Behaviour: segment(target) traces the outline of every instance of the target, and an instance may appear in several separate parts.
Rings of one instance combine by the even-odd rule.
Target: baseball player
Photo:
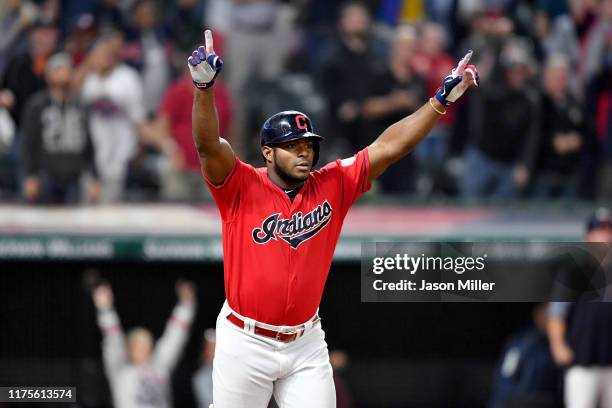
[[[192,123],[194,141],[201,160],[202,173],[218,206],[222,220],[226,301],[217,319],[217,346],[213,364],[213,396],[215,408],[264,408],[273,395],[280,408],[336,407],[336,399],[327,347],[317,311],[343,221],[350,207],[390,165],[402,158],[423,139],[451,103],[455,102],[471,85],[478,85],[479,78],[475,66],[468,65],[471,50],[444,81],[437,93],[417,111],[388,128],[373,143],[349,158],[334,161],[314,172],[322,137],[314,133],[311,121],[304,113],[287,111],[273,115],[263,125],[261,132],[261,151],[266,167],[255,168],[238,159],[227,141],[220,138],[212,88],[224,62],[214,53],[212,32],[208,29],[205,33],[205,44],[194,51],[188,61],[195,89]]]

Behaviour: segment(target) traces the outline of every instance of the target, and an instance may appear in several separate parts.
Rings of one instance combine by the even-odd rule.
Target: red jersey
[[[350,158],[335,161],[316,171],[312,171],[292,203],[286,193],[269,179],[266,168],[255,168],[237,159],[236,164],[222,185],[216,186],[207,181],[222,217],[222,234],[224,258],[224,277],[226,296],[229,306],[239,314],[264,323],[280,326],[291,326],[303,323],[314,315],[320,303],[324,287],[345,216],[353,203],[372,186],[367,182],[370,168],[367,148]]]

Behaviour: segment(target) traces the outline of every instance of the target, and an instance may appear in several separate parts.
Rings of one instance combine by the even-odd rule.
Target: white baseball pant
[[[565,401],[567,408],[612,408],[612,367],[593,367],[575,366],[568,369],[565,375]]]
[[[301,337],[294,341],[285,343],[274,339],[254,334],[253,321],[246,320],[244,330],[229,322],[226,317],[232,312],[226,301],[217,319],[216,330],[216,346],[213,364],[213,399],[215,408],[266,408],[273,394],[279,408],[336,408],[335,388],[324,331],[319,322],[307,329]]]

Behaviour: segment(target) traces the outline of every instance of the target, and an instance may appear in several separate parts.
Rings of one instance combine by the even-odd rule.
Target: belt
[[[302,325],[295,329],[290,331],[276,331],[264,328],[255,323],[254,333],[262,336],[272,338],[278,341],[285,342],[290,342],[294,341],[303,335],[306,329],[306,325]],[[245,325],[244,321],[238,316],[231,312],[227,317],[228,320],[239,328],[244,329]],[[318,313],[311,321],[313,327],[320,319]]]

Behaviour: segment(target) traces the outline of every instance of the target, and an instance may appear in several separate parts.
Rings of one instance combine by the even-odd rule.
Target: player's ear
[[[262,149],[262,153],[263,159],[265,164],[274,162],[273,161],[273,150],[271,147],[267,146],[263,146]]]

